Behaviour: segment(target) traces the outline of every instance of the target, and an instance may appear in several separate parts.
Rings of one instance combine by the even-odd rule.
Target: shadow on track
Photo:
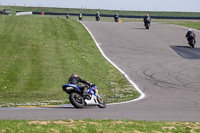
[[[144,28],[130,28],[133,29],[143,30],[147,30]]]
[[[19,107],[21,106],[15,107],[1,107],[0,110],[12,110],[27,109],[71,109],[69,110],[73,109],[77,109],[75,107],[70,104],[65,104],[63,105],[56,105],[42,106],[23,106]],[[96,109],[100,107],[97,106],[86,106],[83,108],[80,109]]]
[[[97,109],[99,107],[95,106],[85,106],[84,108],[80,108],[70,107],[41,107],[44,108],[48,109],[46,108],[53,109],[69,109],[67,110],[71,109],[69,110],[74,109],[83,109],[81,110],[88,109]]]
[[[170,46],[175,52],[183,58],[186,59],[200,59],[200,48],[191,48],[188,46]]]

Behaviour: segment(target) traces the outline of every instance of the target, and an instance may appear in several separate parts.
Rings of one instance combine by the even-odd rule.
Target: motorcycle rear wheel
[[[145,28],[146,26],[146,29],[149,29],[149,24],[146,24]]]
[[[84,108],[85,106],[85,102],[83,98],[80,94],[76,93],[72,93],[69,95],[69,99],[72,105],[76,108]]]
[[[191,48],[194,48],[195,44],[195,38],[191,38],[188,40],[188,44],[189,44]]]
[[[194,48],[195,43],[194,42],[194,38],[191,43],[191,47]]]
[[[106,107],[106,103],[103,98],[99,95],[98,94],[97,100],[99,104],[98,107],[101,108],[105,108]]]

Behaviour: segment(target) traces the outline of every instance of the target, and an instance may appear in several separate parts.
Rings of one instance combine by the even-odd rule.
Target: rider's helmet
[[[147,13],[146,16],[149,16]]]
[[[71,76],[74,77],[78,77],[78,75],[73,73]]]
[[[192,31],[192,29],[188,29],[188,31]]]

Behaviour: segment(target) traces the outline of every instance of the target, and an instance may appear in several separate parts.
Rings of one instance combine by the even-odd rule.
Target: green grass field
[[[30,16],[0,16],[0,47],[1,45],[0,54],[0,105],[4,106],[23,105],[57,104],[69,103],[68,100],[68,95],[62,91],[62,85],[66,84],[70,75],[73,73],[77,73],[81,77],[95,84],[99,87],[99,91],[108,103],[113,102],[124,101],[133,99],[139,96],[139,95],[118,70],[113,67],[100,53],[93,40],[82,24],[75,20],[68,20],[60,18],[60,19],[50,17]]]
[[[151,122],[143,121],[121,120],[92,120],[89,119],[85,120],[66,120],[44,121],[39,121],[33,120],[35,121],[25,120],[0,120],[0,133],[23,133],[23,132],[27,133],[31,132],[32,133],[39,133],[37,132],[44,133],[92,133],[199,133],[200,131],[200,123],[198,122]]]
[[[197,22],[192,21],[190,22],[168,22],[171,24],[178,25],[190,28],[200,30],[200,21],[195,21]]]

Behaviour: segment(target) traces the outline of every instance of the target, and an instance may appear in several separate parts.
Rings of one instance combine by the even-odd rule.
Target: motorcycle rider
[[[66,16],[66,19],[69,19],[70,17],[68,13]]]
[[[68,84],[72,84],[76,85],[80,90],[81,88],[82,94],[84,99],[88,99],[89,100],[90,99],[87,90],[88,92],[89,86],[92,86],[94,84],[82,79],[76,74],[73,74],[69,77]],[[83,83],[85,84],[79,84],[79,82]]]
[[[81,13],[79,16],[79,20],[82,20],[83,17]]]
[[[150,14],[146,14],[146,16],[144,18],[144,26],[148,23],[150,26],[151,19],[149,15]]]
[[[119,20],[119,16],[116,12],[114,16],[115,22],[118,22]]]
[[[197,36],[193,33],[192,29],[188,29],[188,32],[187,32],[185,37],[187,37],[188,43],[189,45],[189,41],[190,42],[193,37],[194,39],[194,43],[196,43],[195,37]]]
[[[96,20],[98,20],[99,19],[100,21],[100,13],[98,11],[96,14]]]

